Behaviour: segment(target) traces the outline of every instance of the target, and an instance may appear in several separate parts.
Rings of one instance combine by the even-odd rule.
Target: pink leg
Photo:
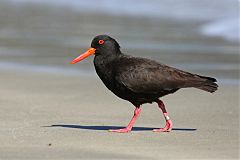
[[[126,128],[113,130],[109,130],[110,132],[114,132],[123,133],[130,132],[131,131],[134,124],[141,111],[140,107],[136,107],[135,112],[134,110],[134,114],[131,120]]]
[[[162,111],[166,121],[166,124],[164,128],[156,129],[152,130],[155,132],[170,132],[172,129],[173,124],[171,120],[170,121],[170,117],[169,117],[164,104],[160,99],[158,102],[157,101],[159,107]]]

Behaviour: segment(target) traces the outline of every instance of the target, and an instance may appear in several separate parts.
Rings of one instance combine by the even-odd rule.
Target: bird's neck
[[[95,69],[98,75],[105,85],[110,89],[113,81],[113,77],[115,65],[115,63],[121,55],[107,55],[103,54],[105,55],[96,55],[94,59],[94,63]]]
[[[99,71],[100,72],[103,74],[104,74],[108,72],[108,75],[110,75],[109,71],[110,72],[112,72],[112,71],[114,67],[114,61],[116,61],[119,57],[121,55],[107,55],[103,54],[105,55],[96,55],[94,59],[94,65],[97,72]]]
[[[101,52],[95,54],[94,63],[95,66],[96,64],[95,68],[96,66],[99,67],[104,67],[110,65],[114,65],[112,64],[111,63],[123,55],[120,50],[119,48],[112,48],[114,49],[104,50],[105,49],[101,50]]]

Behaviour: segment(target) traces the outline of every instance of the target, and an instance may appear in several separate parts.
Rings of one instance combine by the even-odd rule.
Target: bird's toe
[[[127,128],[124,128],[120,129],[110,129],[109,132],[123,133],[127,133],[131,131],[131,130]]]

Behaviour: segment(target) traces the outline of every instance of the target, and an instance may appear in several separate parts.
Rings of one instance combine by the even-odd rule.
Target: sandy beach
[[[175,19],[163,17],[154,17],[130,15],[124,15],[104,13],[76,11],[68,5],[64,6],[30,3],[17,3],[17,1],[5,0],[0,2],[0,120],[0,160],[39,159],[57,160],[62,159],[94,159],[110,159],[114,160],[131,159],[155,160],[164,159],[239,159],[239,44],[235,41],[231,41],[219,36],[203,35],[200,30],[204,26],[211,26],[217,23],[213,20],[200,19],[193,20]],[[132,132],[127,134],[121,134],[108,132],[109,129],[119,128],[127,125],[133,113],[134,108],[130,103],[120,99],[107,90],[95,73],[92,62],[93,57],[74,65],[70,65],[69,62],[90,46],[90,42],[96,34],[109,34],[118,40],[124,53],[150,58],[169,65],[198,74],[215,77],[218,81],[219,89],[216,93],[212,94],[196,89],[184,89],[163,98],[170,116],[173,121],[173,130],[169,133],[155,133],[151,131],[156,128],[164,127],[165,122],[161,112],[155,104],[146,104],[142,106],[142,112]]]
[[[151,131],[154,128],[163,127],[164,123],[163,117],[156,104],[142,106],[143,111],[132,132],[127,134],[109,133],[108,129],[123,127],[127,124],[133,112],[133,108],[130,103],[121,100],[116,97],[106,89],[97,77],[88,78],[79,76],[68,77],[61,75],[41,74],[10,71],[1,71],[1,86],[0,92],[1,96],[0,140],[1,144],[0,150],[1,152],[0,159],[154,159],[160,159],[164,158],[171,159],[237,159],[238,155],[239,136],[238,107],[238,89],[233,86],[220,86],[219,91],[214,94],[206,93],[196,89],[185,89],[169,96],[163,98],[174,124],[173,132],[168,133],[155,133]]]

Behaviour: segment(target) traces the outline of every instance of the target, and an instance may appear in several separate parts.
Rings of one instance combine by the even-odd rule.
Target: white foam
[[[202,26],[201,31],[204,35],[213,36],[218,36],[228,39],[226,40],[234,41],[238,41],[238,43],[240,39],[239,34],[239,18],[233,17],[229,17],[231,18],[227,18],[214,21]]]

